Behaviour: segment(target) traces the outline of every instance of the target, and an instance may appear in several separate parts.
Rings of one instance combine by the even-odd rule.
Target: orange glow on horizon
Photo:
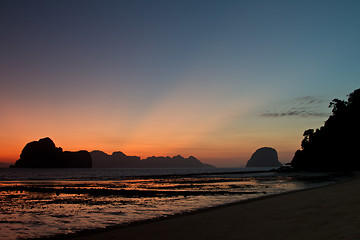
[[[186,85],[191,79],[183,84],[176,87],[163,95],[148,103],[146,109],[139,113],[135,110],[138,105],[126,101],[118,103],[106,98],[96,98],[92,101],[83,99],[73,102],[67,99],[63,99],[58,108],[53,107],[57,102],[42,102],[40,98],[31,103],[25,102],[12,102],[3,109],[7,114],[1,121],[4,130],[0,142],[1,149],[0,156],[0,161],[14,163],[18,158],[23,148],[28,142],[35,141],[45,137],[50,137],[57,147],[61,147],[65,151],[92,150],[100,150],[110,154],[115,151],[121,151],[128,155],[139,156],[143,159],[152,156],[171,156],[180,155],[187,157],[191,155],[206,163],[221,167],[223,166],[234,167],[244,165],[256,149],[266,146],[275,148],[279,152],[280,161],[285,162],[290,161],[294,152],[300,147],[301,135],[304,129],[320,126],[319,120],[293,119],[265,119],[259,116],[258,111],[266,100],[266,95],[249,101],[248,96],[242,96],[235,99],[228,94],[228,89],[222,86],[217,85],[204,88],[201,81],[196,85],[192,84]]]
[[[181,155],[185,157],[194,156],[204,163],[212,164],[219,167],[238,167],[244,165],[254,151],[258,148],[265,146],[274,147],[278,151],[280,161],[286,162],[290,161],[294,153],[293,149],[297,149],[298,145],[298,141],[293,141],[293,144],[289,143],[277,144],[268,141],[269,144],[259,144],[255,141],[247,141],[229,142],[225,141],[221,143],[196,143],[192,146],[178,144],[174,139],[168,143],[164,142],[156,144],[146,143],[142,144],[140,143],[123,146],[114,144],[112,145],[100,144],[90,139],[72,139],[49,136],[54,142],[57,147],[61,147],[65,151],[69,151],[88,150],[86,151],[100,150],[108,154],[111,154],[116,151],[120,151],[130,156],[138,156],[142,159],[153,156],[170,156]],[[20,140],[6,144],[2,141],[0,144],[7,150],[0,153],[0,162],[4,162],[12,164],[18,160],[22,149],[27,143],[48,136],[42,136],[28,140]]]

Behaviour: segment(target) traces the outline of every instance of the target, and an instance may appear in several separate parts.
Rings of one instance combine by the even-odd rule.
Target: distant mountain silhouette
[[[246,167],[281,167],[282,165],[279,161],[277,152],[275,149],[268,147],[264,147],[256,150],[255,152],[248,161],[246,165]]]
[[[121,152],[115,152],[110,155],[98,150],[97,150],[90,152],[93,162],[93,168],[135,168],[139,166],[141,164],[140,157],[134,156],[128,156]]]
[[[15,164],[10,167],[21,168],[92,168],[92,162],[90,153],[86,151],[71,152],[67,151],[64,152],[61,147],[56,147],[54,143],[49,137],[28,143],[23,149],[20,156],[20,159],[15,162]]]
[[[134,156],[128,156],[121,152],[114,152],[111,156],[101,151],[96,150],[91,152],[91,154],[93,161],[93,167],[96,168],[196,168],[213,167],[213,166],[206,164],[201,163],[199,160],[194,157],[184,158],[182,156],[168,157],[150,157],[140,161],[140,157]]]
[[[49,137],[28,143],[23,149],[20,155],[20,159],[15,162],[15,164],[10,166],[16,168],[89,168],[93,167],[94,168],[199,168],[214,167],[210,165],[201,163],[199,160],[194,157],[184,158],[182,156],[168,157],[152,157],[142,160],[137,156],[128,156],[121,152],[115,152],[110,155],[98,150],[90,152],[86,151],[81,151],[75,152],[63,151],[61,147],[56,147],[53,141]]]
[[[330,103],[329,107],[332,107],[332,114],[327,120],[324,125],[315,131],[311,129],[304,131],[304,138],[301,143],[302,150],[297,151],[291,163],[292,167],[296,170],[315,171],[356,171],[360,170],[359,152],[358,150],[360,142],[359,140],[360,130],[360,89],[356,89],[353,93],[349,94],[347,101],[335,99]]]
[[[195,168],[214,167],[213,165],[205,164],[201,163],[198,159],[192,156],[188,157],[190,158],[185,158],[179,155],[178,156],[170,157],[150,157],[143,160],[142,159],[142,163],[143,167],[162,168]]]

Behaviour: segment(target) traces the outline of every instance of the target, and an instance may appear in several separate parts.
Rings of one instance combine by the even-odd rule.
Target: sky
[[[203,162],[220,167],[242,167],[255,151],[264,146],[276,148],[282,163],[290,162],[302,139],[304,130],[321,126],[330,114],[329,103],[333,98],[346,99],[348,94],[360,87],[360,1],[254,0],[195,0],[142,0],[98,0],[52,0],[1,0],[0,7],[0,162],[15,163],[26,143],[50,136],[57,146],[69,151],[86,150],[101,150],[110,154],[116,150],[143,158],[151,156],[195,156]]]

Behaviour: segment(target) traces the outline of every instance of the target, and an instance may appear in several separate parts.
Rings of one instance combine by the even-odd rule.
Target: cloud
[[[306,97],[301,97],[282,102],[278,104],[274,107],[267,110],[260,114],[263,117],[269,117],[273,118],[284,117],[325,117],[329,115],[329,113],[325,111],[324,103],[326,103],[325,100],[318,97],[312,96],[304,96]]]
[[[290,102],[295,103],[299,105],[308,105],[321,104],[325,102],[325,100],[318,97],[312,96],[304,96],[306,97],[301,97],[290,100]]]
[[[324,113],[315,112],[300,110],[301,111],[296,111],[278,112],[266,112],[261,114],[261,116],[268,117],[289,117],[293,116],[306,117],[321,117],[328,116],[328,114]]]

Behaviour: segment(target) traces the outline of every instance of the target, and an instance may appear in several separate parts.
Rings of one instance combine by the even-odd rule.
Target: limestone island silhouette
[[[179,155],[172,157],[157,157],[153,156],[142,160],[137,156],[128,156],[121,152],[114,152],[110,155],[98,150],[91,152],[93,163],[93,168],[210,168],[215,167],[208,164],[204,164],[196,158],[192,156],[185,158]]]
[[[255,152],[248,161],[246,165],[246,167],[282,167],[282,164],[279,162],[278,157],[277,151],[273,148],[269,147],[264,147],[257,149]]]
[[[91,156],[89,152],[84,150],[76,152],[63,151],[63,149],[55,146],[54,142],[48,137],[35,141],[26,144],[20,155],[20,159],[15,162],[15,164],[9,167],[22,168],[92,168],[92,161]]]
[[[192,156],[185,158],[179,155],[172,157],[150,157],[142,160],[137,156],[128,156],[121,152],[114,152],[111,156],[101,151],[97,150],[90,153],[84,150],[76,152],[63,151],[62,147],[56,147],[53,141],[48,137],[39,140],[28,143],[23,149],[20,155],[20,159],[15,162],[15,164],[10,166],[12,168],[213,168],[214,166],[203,163],[196,158]]]

